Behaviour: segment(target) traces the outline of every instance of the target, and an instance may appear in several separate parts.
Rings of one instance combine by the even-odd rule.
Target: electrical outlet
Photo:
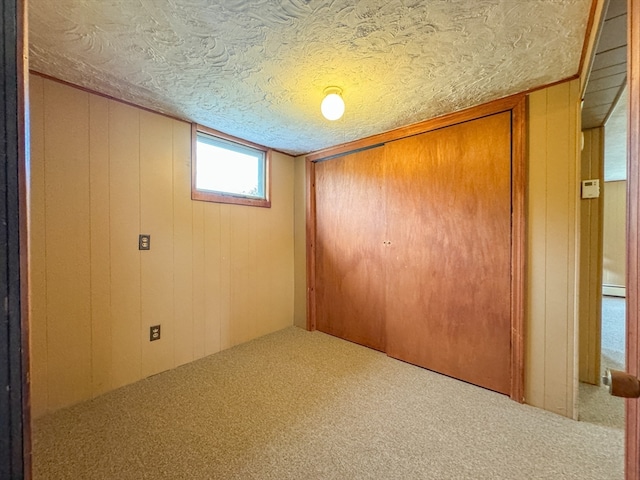
[[[150,341],[160,340],[161,336],[161,327],[160,325],[150,326]]]
[[[139,237],[139,250],[150,250],[150,234],[140,234]]]

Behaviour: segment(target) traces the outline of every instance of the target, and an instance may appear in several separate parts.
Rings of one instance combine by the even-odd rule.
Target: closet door
[[[383,255],[386,245],[384,241],[385,221],[384,190],[384,149],[380,147],[321,162],[315,164],[316,218],[316,292],[316,329],[381,351],[385,350],[385,266]]]
[[[389,248],[386,308],[387,354],[393,357],[506,394],[510,392],[511,347],[510,343],[511,159],[511,115],[505,112],[386,144],[387,177],[387,215]]]

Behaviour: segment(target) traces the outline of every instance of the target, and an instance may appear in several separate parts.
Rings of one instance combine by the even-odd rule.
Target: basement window
[[[192,149],[192,199],[204,201],[264,207],[270,207],[269,190],[269,167],[270,153],[268,149],[245,141],[216,132],[200,125],[193,124],[192,129],[193,144]]]

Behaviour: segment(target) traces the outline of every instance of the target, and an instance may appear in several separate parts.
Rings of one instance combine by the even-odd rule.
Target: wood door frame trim
[[[525,98],[525,94],[518,94],[442,116],[427,120],[369,137],[311,153],[305,156],[308,161],[315,162],[328,159],[386,143],[392,141],[450,126],[497,113],[514,109],[517,104]]]
[[[627,302],[626,314],[627,330],[626,360],[627,364],[627,372],[636,377],[640,374],[640,336],[638,331],[640,326],[640,172],[640,0],[628,0],[628,36],[627,79],[629,98],[628,103],[627,206],[627,242],[626,246],[627,256],[626,262]],[[640,407],[637,399],[626,399],[625,443],[625,479],[630,480],[640,480]]]
[[[315,163],[308,158],[305,159],[306,169],[306,245],[307,285],[307,329],[313,332],[316,328],[316,299],[315,292],[316,284],[315,280],[316,276],[316,251],[315,247],[316,233],[316,203],[315,180]]]
[[[1,371],[2,384],[0,398],[0,478],[31,479],[31,434],[29,381],[28,267],[27,205],[29,144],[27,73],[27,46],[26,29],[27,7],[26,2],[19,0],[9,0],[2,3],[1,33],[5,68],[0,80],[0,89],[3,99],[3,127],[0,133],[0,146],[2,162],[2,201],[0,229],[3,240],[3,264],[0,285],[5,301],[2,323],[5,327],[0,331]]]
[[[306,328],[311,331],[316,330],[316,269],[315,265],[316,219],[315,163],[411,136],[505,112],[511,112],[512,164],[511,180],[512,184],[511,262],[511,377],[510,398],[521,403],[524,402],[524,329],[526,273],[526,183],[527,179],[526,158],[526,119],[527,105],[526,96],[522,94],[513,96],[374,136],[305,156],[306,170],[306,211],[307,319]]]
[[[512,218],[511,233],[512,237],[511,248],[511,323],[512,328],[511,337],[511,372],[512,376],[510,397],[520,403],[524,403],[524,319],[525,315],[526,259],[527,255],[526,244],[526,197],[527,175],[526,146],[527,104],[525,96],[512,110]]]

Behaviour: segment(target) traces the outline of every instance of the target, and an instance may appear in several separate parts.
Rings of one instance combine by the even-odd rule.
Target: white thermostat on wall
[[[586,180],[582,181],[582,199],[597,198],[600,196],[600,192],[599,179],[592,179],[590,180]]]

